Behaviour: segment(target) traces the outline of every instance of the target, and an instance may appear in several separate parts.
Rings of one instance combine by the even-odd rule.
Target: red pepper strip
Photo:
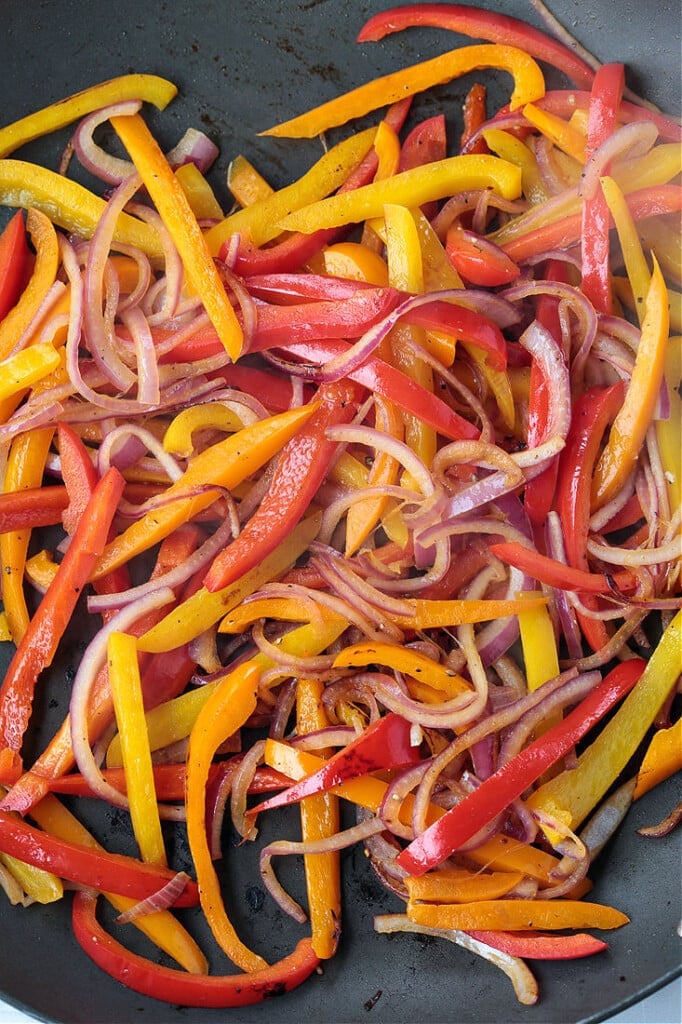
[[[464,148],[487,120],[486,102],[487,96],[486,86],[481,83],[475,83],[467,94],[463,107],[463,129],[460,139],[460,150]],[[468,153],[485,153],[489,151],[484,139],[480,136],[468,149]]]
[[[60,423],[58,427],[58,440],[62,478],[69,494],[69,505],[64,514],[63,520],[65,529],[70,535],[74,533],[99,479],[97,470],[82,440],[68,424]]]
[[[429,3],[423,4],[410,4],[381,11],[367,21],[358,35],[357,42],[378,41],[387,35],[415,26],[425,26],[445,29],[473,38],[486,40],[490,42],[518,47],[529,55],[557,68],[578,85],[590,87],[594,76],[594,70],[570,49],[539,30],[515,18],[466,5]]]
[[[77,884],[142,900],[155,893],[175,876],[172,870],[140,861],[134,858],[72,843],[58,838],[31,825],[14,814],[0,811],[0,850],[26,863],[40,867]],[[195,883],[190,880],[176,902],[176,906],[195,906],[198,902],[198,891]]]
[[[477,439],[480,435],[479,429],[459,415],[436,395],[381,359],[373,356],[367,359],[365,363],[348,375],[350,379],[389,400],[396,402],[407,412],[421,419],[450,440]],[[342,340],[319,340],[312,342],[295,342],[280,346],[280,351],[293,356],[307,363],[320,364],[342,354],[348,347]]]
[[[503,542],[490,545],[490,551],[507,564],[512,565],[528,573],[541,583],[561,589],[577,591],[589,594],[610,594],[615,590],[628,591],[636,587],[636,579],[630,571],[624,570],[613,575],[589,572],[557,561],[517,542]]]
[[[330,426],[350,422],[357,410],[358,389],[346,381],[322,386],[317,395],[320,406],[281,451],[270,487],[257,510],[238,535],[214,560],[204,580],[205,589],[212,592],[222,589],[242,576],[285,540],[290,531],[302,518],[329,470],[331,461],[338,448],[336,443],[327,439],[326,432]]]
[[[62,514],[68,503],[68,495],[64,486],[56,486],[30,488],[25,490],[0,494],[0,533],[4,533],[58,524],[62,521]]]
[[[447,231],[446,240],[446,250],[449,260],[466,283],[481,287],[495,287],[510,283],[520,276],[520,268],[497,246],[473,232],[463,228],[456,220]]]
[[[320,338],[356,338],[388,314],[397,304],[399,293],[393,289],[383,288],[357,289],[353,297],[340,301],[324,301],[293,306],[280,306],[266,305],[258,307],[257,325],[249,347],[249,352],[256,352],[269,349],[285,342],[313,340]]]
[[[283,994],[297,987],[306,980],[319,964],[319,959],[314,952],[309,938],[301,939],[293,953],[272,965],[253,973],[221,976],[193,975],[154,963],[126,949],[102,928],[96,917],[96,896],[90,893],[80,892],[75,894],[72,910],[72,923],[75,937],[82,948],[100,968],[126,986],[146,996],[181,1006],[221,1008],[252,1005]]]
[[[0,321],[4,318],[17,302],[25,285],[27,268],[29,263],[30,254],[26,238],[23,210],[19,210],[11,219],[0,236]]]
[[[580,241],[582,229],[582,214],[578,212],[534,230],[502,244],[501,248],[515,261],[521,263],[534,256],[556,249],[567,249]],[[682,208],[682,187],[672,184],[647,187],[627,194],[625,198],[629,210],[635,222],[652,217],[679,212]],[[611,219],[608,226],[614,226]]]
[[[21,772],[20,748],[30,717],[34,692],[39,674],[51,663],[83,589],[106,543],[109,529],[125,484],[121,474],[113,466],[98,484],[51,585],[44,596],[9,666],[0,693],[0,779],[11,782],[16,780]]]
[[[527,441],[530,448],[537,446],[545,436],[546,427],[549,411],[548,405],[550,392],[547,381],[537,360],[533,360],[531,364],[529,393]],[[546,469],[528,482],[524,494],[524,508],[532,524],[536,526],[542,526],[552,505],[559,465],[558,459],[554,459]],[[554,296],[543,295],[537,300],[536,319],[554,338],[558,345],[562,345],[562,333],[559,315],[559,301]],[[545,280],[568,283],[567,264],[560,260],[550,260],[544,274]]]
[[[586,548],[591,510],[591,490],[594,467],[599,456],[604,433],[622,406],[625,386],[620,382],[607,388],[592,388],[583,393],[574,403],[571,424],[559,462],[560,468],[556,494],[556,508],[562,523],[567,564],[584,572],[589,570]],[[603,621],[580,614],[579,621],[584,635],[593,650],[597,650],[608,641],[608,632]]]
[[[335,754],[318,770],[284,791],[249,810],[248,814],[255,814],[278,807],[292,804],[314,794],[328,791],[344,782],[373,772],[396,768],[417,762],[419,758],[419,748],[411,745],[411,727],[409,722],[395,713],[388,713],[366,728],[360,736]]]
[[[633,688],[647,664],[641,659],[633,659],[621,663],[559,723],[553,727],[505,764],[441,818],[431,825],[401,852],[396,862],[410,874],[419,876],[441,863],[502,811],[566,753],[623,697]]]
[[[609,209],[600,184],[593,196],[584,198],[582,210],[582,291],[599,313],[608,314],[612,313],[612,296],[609,251],[609,228],[610,220]],[[613,132],[617,126],[619,108],[624,86],[624,64],[616,63],[599,66],[593,82],[588,118],[586,156],[588,160],[596,150]]]
[[[607,943],[587,933],[579,933],[568,935],[555,935],[532,932],[514,932],[477,930],[468,932],[473,938],[509,955],[526,959],[557,960],[585,958],[608,949]]]
[[[407,135],[401,146],[397,172],[402,172],[429,163],[444,159],[447,155],[447,145],[446,124],[444,115],[438,114],[425,120],[416,125]],[[431,220],[437,211],[439,205],[435,202],[422,204],[421,210],[427,219]]]
[[[360,291],[376,291],[378,286],[362,281],[304,272],[294,273],[283,273],[258,274],[245,278],[244,283],[252,297],[278,305],[293,305],[300,301],[347,300]]]

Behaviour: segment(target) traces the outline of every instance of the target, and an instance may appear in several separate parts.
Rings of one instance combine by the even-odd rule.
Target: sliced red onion
[[[380,711],[375,696],[376,683],[379,673],[364,672],[342,677],[327,684],[322,695],[322,703],[332,719],[336,721],[338,717],[336,710],[337,704],[350,703],[361,704],[368,709],[369,725],[379,719]]]
[[[121,463],[116,460],[115,450],[120,443],[133,439],[139,441],[142,448],[152,452],[156,460],[168,476],[171,481],[176,482],[182,478],[184,471],[178,464],[177,460],[164,449],[162,444],[150,430],[136,424],[128,423],[115,428],[107,433],[101,444],[98,454],[98,464],[100,473],[104,473],[112,465],[116,465],[121,469]],[[133,464],[127,463],[123,459],[123,466]],[[134,461],[139,462],[139,454]],[[136,451],[141,450],[136,445]]]
[[[358,444],[365,445],[392,455],[418,485],[423,495],[427,496],[432,495],[435,489],[432,476],[428,469],[422,461],[407,444],[382,432],[366,426],[349,424],[329,427],[326,434],[330,440],[346,444]]]
[[[402,642],[404,635],[401,629],[393,624],[387,616],[382,614],[376,606],[365,599],[360,592],[339,570],[336,564],[327,557],[316,556],[310,562],[317,570],[328,585],[343,602],[344,606],[348,609],[347,614],[349,621],[361,628],[367,637],[376,641]]]
[[[397,836],[410,841],[414,839],[414,832],[412,827],[403,823],[400,819],[400,812],[406,796],[418,785],[429,765],[429,761],[421,761],[396,774],[389,783],[378,812],[379,817],[390,832]]]
[[[658,824],[651,826],[645,826],[637,829],[638,834],[646,838],[662,838],[670,834],[682,821],[682,801],[680,801],[672,811]]]
[[[137,399],[139,403],[157,407],[161,399],[160,393],[158,365],[150,327],[146,318],[140,309],[136,307],[132,307],[123,311],[120,315],[123,323],[130,332],[135,348],[137,360]]]
[[[608,173],[614,161],[621,159],[625,161],[645,155],[654,145],[658,137],[658,130],[652,122],[642,121],[629,123],[618,128],[597,148],[585,165],[581,178],[580,192],[585,200],[593,198],[599,187],[599,178]]]
[[[107,106],[88,115],[81,120],[74,133],[72,140],[73,148],[79,161],[85,169],[106,183],[116,186],[133,174],[135,169],[131,162],[116,157],[103,150],[94,140],[94,132],[102,124],[115,116],[130,116],[138,113],[142,106],[139,100],[129,100]]]
[[[615,833],[631,806],[637,780],[633,777],[622,785],[603,802],[591,817],[581,832],[579,837],[587,849],[591,863],[595,860]]]
[[[142,304],[142,308],[146,315],[150,326],[162,324],[173,317],[178,310],[184,279],[184,267],[179,253],[169,232],[157,211],[143,204],[130,202],[128,206],[129,212],[155,229],[159,237],[164,255],[165,276],[163,280],[163,304],[157,311],[149,301],[154,292],[149,288]]]
[[[553,588],[553,598],[561,626],[561,631],[571,660],[580,659],[582,652],[582,639],[576,616],[565,591]],[[549,556],[563,564],[567,564],[561,520],[556,512],[550,511],[547,518],[545,531],[547,552]]]
[[[509,214],[519,214],[524,208],[523,203],[506,199],[488,190],[468,190],[456,194],[448,199],[443,205],[432,221],[432,227],[442,242],[452,223],[463,215],[477,210],[482,202],[485,204],[485,209],[493,208]]]
[[[166,910],[173,906],[185,889],[190,877],[185,871],[178,871],[168,883],[152,895],[136,903],[128,909],[120,913],[116,918],[116,924],[124,924],[134,922],[145,916]]]
[[[348,561],[332,549],[318,541],[313,541],[308,549],[317,558],[323,560],[330,565],[339,576],[347,581],[361,599],[370,603],[380,610],[395,615],[407,617],[411,614],[412,608],[411,603],[407,600],[398,599],[385,594],[367,582],[352,569]]]
[[[247,752],[237,766],[232,776],[232,784],[229,790],[231,809],[231,817],[233,825],[237,832],[243,839],[253,840],[259,835],[254,816],[246,816],[248,790],[253,781],[257,769],[262,760],[265,747],[265,740],[258,740]],[[220,849],[219,835],[215,835],[218,841],[214,844]],[[217,823],[212,832],[216,832]]]
[[[173,168],[192,162],[204,174],[209,170],[219,155],[219,149],[205,133],[194,128],[189,127],[177,144],[166,154],[166,158]]]
[[[137,306],[145,295],[152,281],[152,270],[148,256],[139,249],[119,242],[117,246],[117,251],[135,262],[138,272],[137,283],[131,292],[123,294],[118,303],[117,311],[119,315],[129,308]],[[119,292],[121,291],[119,282]]]

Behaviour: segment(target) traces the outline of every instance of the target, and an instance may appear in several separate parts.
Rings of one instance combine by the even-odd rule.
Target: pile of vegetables
[[[146,123],[144,104],[165,108],[177,91],[165,78],[133,73],[93,87],[0,129],[0,202],[17,208],[0,236],[0,475],[1,638],[13,650],[0,692],[0,883],[12,904],[49,903],[71,890],[74,935],[90,958],[136,991],[180,1005],[226,1007],[257,1002],[301,985],[343,940],[343,894],[353,897],[352,878],[342,880],[340,851],[363,843],[379,880],[395,895],[397,912],[375,917],[377,932],[414,931],[451,940],[502,968],[522,1003],[536,1003],[539,987],[525,960],[589,957],[607,946],[592,934],[628,923],[620,909],[590,901],[589,869],[635,799],[681,768],[682,736],[676,699],[681,669],[681,424],[680,124],[628,95],[622,64],[595,65],[563,42],[511,18],[460,5],[422,4],[377,13],[360,31],[360,43],[423,24],[484,40],[377,79],[269,130],[274,137],[312,138],[348,124],[347,132],[302,177],[275,191],[243,154],[231,161],[227,181],[235,207],[224,211],[206,175],[218,151],[195,129],[164,155]],[[225,814],[244,843],[258,842],[259,823],[296,804],[301,833],[261,845],[259,883],[309,933],[275,965],[236,932],[215,861],[241,855],[225,848]],[[447,139],[444,116],[419,119],[417,93],[479,69],[503,70],[514,79],[509,105],[491,114],[481,83],[466,96],[462,139]],[[24,755],[37,689],[65,686],[50,668],[78,621],[87,621],[89,641],[71,684],[69,714],[36,759]],[[64,797],[97,797],[128,814],[139,856],[102,848]],[[132,952],[95,917],[100,895],[178,965],[171,968]],[[197,905],[238,973],[218,975],[174,908]],[[21,159],[21,145],[69,125],[74,130],[60,167],[51,169]],[[276,878],[276,857],[302,855],[308,906],[299,905]],[[174,830],[186,832],[193,871],[178,870],[167,853]],[[87,189],[69,172],[76,161],[101,181],[101,195]],[[102,124],[112,125],[122,153],[105,152],[98,140]],[[569,88],[546,90],[545,66],[565,75]],[[650,832],[664,836],[680,819],[680,807]],[[354,132],[353,121],[375,112],[375,126]],[[354,824],[341,824],[341,804],[355,808]]]

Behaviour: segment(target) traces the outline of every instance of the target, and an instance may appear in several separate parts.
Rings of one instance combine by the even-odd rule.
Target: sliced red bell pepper
[[[446,123],[444,115],[440,114],[421,121],[406,136],[401,146],[397,171],[402,172],[424,164],[444,159],[447,155],[447,146]],[[439,208],[437,202],[425,203],[421,208],[427,219],[431,220]]]
[[[463,129],[460,139],[460,149],[464,149],[487,120],[486,102],[487,98],[487,88],[481,83],[476,81],[467,94],[463,107]],[[483,138],[479,137],[476,141],[471,143],[467,151],[471,153],[488,153],[488,148]]]
[[[248,813],[253,814],[294,803],[314,794],[325,792],[342,783],[373,772],[396,768],[415,763],[419,760],[419,748],[411,744],[411,723],[391,711],[366,728],[362,734],[327,760],[322,767],[286,790],[251,809]]]
[[[62,515],[68,503],[68,495],[64,486],[56,486],[30,488],[25,490],[0,494],[0,533],[9,532],[59,524],[62,520]]]
[[[124,855],[110,853],[103,850],[62,840],[29,824],[15,814],[0,810],[0,851],[27,863],[50,871],[60,877],[80,885],[128,896],[141,900],[155,893],[174,877],[174,872],[167,868],[149,864]],[[198,902],[198,891],[195,882],[189,880],[176,902],[176,906],[195,906]]]
[[[587,594],[610,594],[615,590],[628,591],[636,587],[636,578],[627,569],[611,576],[601,573],[595,573],[574,567],[555,560],[517,542],[492,543],[489,550],[504,562],[530,574],[541,583],[561,589],[578,591]]]
[[[492,11],[461,4],[419,3],[386,9],[372,16],[365,24],[357,37],[358,42],[377,41],[392,33],[414,26],[425,26],[445,29],[474,38],[519,48],[531,56],[555,67],[579,85],[589,88],[594,77],[594,70],[568,47],[528,24],[512,17]]]
[[[610,218],[608,206],[600,184],[593,196],[585,197],[583,202],[581,247],[582,259],[582,290],[598,312],[610,315],[612,308],[609,235]],[[593,80],[588,119],[586,154],[588,160],[597,149],[615,131],[624,84],[624,64],[606,64],[599,67]]]
[[[30,258],[30,252],[27,244],[23,210],[19,210],[11,219],[0,236],[0,320],[2,320],[15,305],[24,287]]]
[[[64,423],[59,423],[57,429],[62,477],[69,496],[69,504],[63,515],[64,528],[70,535],[74,533],[99,479],[97,470],[82,440],[72,428]]]
[[[0,690],[0,779],[11,782],[17,779],[21,771],[20,749],[30,716],[35,688],[39,674],[51,664],[60,641],[72,615],[79,597],[106,543],[109,529],[125,483],[120,473],[113,466],[99,482],[82,517],[79,526],[52,582],[33,617],[11,662]]]
[[[302,518],[326,475],[338,446],[327,438],[326,431],[332,425],[349,422],[356,413],[359,391],[355,385],[341,382],[322,386],[315,397],[320,406],[293,438],[282,448],[271,485],[257,510],[238,535],[214,560],[204,580],[207,590],[212,592],[222,589],[240,577],[284,541],[291,530]]]
[[[133,990],[147,996],[180,1006],[223,1008],[245,1006],[269,1000],[294,989],[307,979],[317,966],[320,960],[314,952],[309,938],[301,939],[293,953],[274,964],[259,971],[221,976],[195,975],[154,963],[128,950],[104,930],[96,919],[96,896],[85,892],[78,892],[73,900],[72,921],[75,938],[86,953],[101,969]]]
[[[534,932],[472,931],[468,933],[474,938],[509,955],[526,959],[557,960],[585,958],[608,949],[608,944],[588,933],[578,933],[567,935],[557,935]]]
[[[410,874],[418,876],[441,863],[509,805],[565,754],[623,697],[632,689],[644,670],[646,663],[640,659],[633,659],[619,664],[562,721],[550,729],[500,768],[460,802],[418,836],[397,858],[397,863]]]
[[[517,279],[520,274],[520,267],[511,260],[504,251],[486,239],[464,228],[456,220],[448,230],[446,237],[446,251],[449,259],[464,281],[471,285],[490,288],[508,284]]]

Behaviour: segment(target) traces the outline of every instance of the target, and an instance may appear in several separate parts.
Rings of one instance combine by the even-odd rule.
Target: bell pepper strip
[[[283,622],[309,622],[319,618],[329,621],[342,618],[323,606],[298,598],[256,598],[256,599],[244,601],[222,619],[219,625],[219,632],[233,634],[243,633],[255,622],[262,618],[268,618]]]
[[[609,577],[605,574],[589,572],[563,564],[539,553],[517,542],[502,542],[490,545],[490,551],[503,561],[533,575],[536,580],[559,589],[574,590],[590,594],[610,594],[614,588],[621,591],[629,591],[635,587],[637,579],[626,569]]]
[[[64,512],[63,521],[66,532],[71,535],[74,533],[95,488],[98,480],[97,470],[82,439],[68,424],[59,423],[57,429],[61,473],[69,498],[69,503]]]
[[[447,868],[418,877],[407,876],[405,883],[409,897],[413,901],[441,903],[466,903],[499,899],[508,894],[524,877],[522,873],[504,872],[474,873],[465,869]]]
[[[464,678],[449,670],[420,652],[399,645],[384,643],[362,642],[345,647],[335,658],[333,664],[333,668],[366,667],[373,664],[380,664],[425,682],[429,685],[449,692],[454,691],[453,695],[471,692],[471,685]]]
[[[44,905],[55,902],[62,898],[64,894],[63,882],[53,874],[4,854],[0,854],[0,863],[19,884],[30,901]]]
[[[633,799],[637,800],[647,792],[678,771],[682,770],[682,719],[678,719],[676,723],[668,728],[657,730],[652,738],[638,772]]]
[[[669,333],[669,320],[666,285],[658,263],[654,256],[651,282],[647,295],[644,318],[633,371],[622,406],[614,419],[606,445],[596,465],[592,485],[592,507],[599,508],[618,492],[632,471],[655,408],[665,369],[665,358]]]
[[[232,361],[236,362],[241,353],[243,337],[241,327],[210,253],[203,233],[190,207],[184,192],[167,160],[143,119],[138,115],[111,117],[111,123],[129,154],[162,219],[180,255],[187,278],[201,300],[207,313]]]
[[[486,102],[487,98],[487,88],[481,83],[477,82],[471,87],[466,96],[463,106],[463,128],[460,138],[460,150],[464,149],[487,120]],[[488,151],[484,137],[476,140],[467,151],[474,153],[484,153]]]
[[[598,312],[610,314],[612,310],[612,292],[609,261],[609,209],[601,184],[592,196],[585,196],[583,200],[581,257],[582,271],[582,290]],[[624,86],[624,64],[605,64],[598,68],[592,86],[588,120],[586,154],[588,159],[617,128],[618,114]]]
[[[315,411],[314,404],[268,418],[248,426],[205,450],[192,459],[182,477],[164,492],[169,503],[148,513],[129,527],[109,544],[98,561],[92,576],[96,580],[157,543],[199,512],[211,505],[219,495],[219,488],[232,489],[259,469],[274,456],[296,431]]]
[[[23,211],[18,211],[10,220],[0,235],[0,322],[4,319],[17,302],[24,288],[30,261],[30,255],[26,237],[26,232]]]
[[[235,200],[241,207],[247,207],[273,194],[274,189],[247,158],[242,153],[230,161],[227,171],[227,185]]]
[[[18,647],[28,627],[30,618],[23,586],[25,565],[31,533],[24,528],[0,535],[0,558],[2,570],[0,581],[3,603],[12,637]],[[4,490],[7,494],[39,487],[42,481],[47,457],[54,432],[51,426],[30,431],[15,438],[11,445],[5,470]]]
[[[60,129],[90,113],[110,105],[128,100],[138,100],[151,103],[162,111],[177,94],[177,87],[169,81],[158,76],[138,73],[125,75],[100,83],[30,114],[0,129],[0,157],[6,157],[17,148],[35,139]]]
[[[277,226],[283,217],[292,211],[323,198],[338,189],[367,154],[374,142],[377,128],[370,128],[357,133],[328,150],[300,179],[253,204],[232,214],[206,232],[206,240],[211,253],[216,254],[231,235],[247,233],[254,246],[261,246],[275,238],[279,231]]]
[[[51,586],[45,594],[22,639],[9,666],[0,690],[0,776],[5,781],[15,781],[21,770],[20,751],[24,734],[30,717],[33,697],[39,674],[51,664],[60,641],[73,613],[79,596],[104,545],[124,484],[122,475],[113,466],[101,480],[94,493]]]
[[[644,668],[644,662],[638,658],[620,664],[561,721],[505,764],[441,818],[413,840],[398,856],[397,863],[412,875],[419,876],[441,863],[504,809],[565,754],[620,700],[634,687]]]
[[[578,85],[589,88],[594,77],[594,70],[574,51],[542,31],[518,19],[490,10],[459,4],[419,3],[385,9],[373,15],[363,26],[357,38],[358,42],[378,41],[393,33],[417,26],[441,28],[474,38],[487,40],[500,45],[518,47],[535,58],[558,69]]]
[[[337,949],[341,928],[341,889],[340,858],[337,850],[321,854],[304,854],[304,866],[313,949],[320,959],[330,959]],[[330,793],[321,793],[306,798],[300,802],[301,832],[303,842],[312,842],[333,836],[341,830],[338,798]],[[321,700],[325,685],[319,680],[299,678],[297,682],[296,715],[297,735],[305,735],[328,727],[329,721]],[[321,751],[322,756],[327,756],[329,751]]]
[[[548,930],[560,930],[572,928],[614,929],[629,923],[628,916],[614,908],[581,900],[558,900],[519,899],[515,900],[493,900],[462,904],[440,904],[407,902],[407,915],[414,923],[440,928],[466,930],[502,930],[509,931],[533,929]]]
[[[534,691],[551,679],[556,677],[560,672],[556,639],[553,624],[546,605],[536,603],[533,607],[524,607],[518,613],[518,617],[526,680],[530,691]],[[531,591],[523,592],[530,595]]]
[[[238,535],[214,560],[203,582],[209,592],[220,590],[233,583],[285,540],[288,533],[302,518],[329,470],[330,463],[337,448],[336,443],[327,439],[326,432],[330,426],[348,422],[356,414],[358,390],[355,386],[341,383],[320,386],[316,399],[317,409],[281,451],[271,485],[257,510]]]
[[[539,788],[529,799],[529,807],[561,818],[573,831],[587,817],[624,768],[641,743],[682,670],[682,610],[668,625],[645,667],[636,686],[591,745],[579,756],[577,766],[570,771],[565,771]],[[628,661],[621,664],[621,670],[634,663]]]
[[[476,287],[496,287],[510,283],[518,278],[521,269],[498,247],[461,226],[458,222],[454,222],[448,230],[446,237],[446,252],[453,265],[464,281]]]
[[[27,230],[36,253],[31,276],[16,304],[7,312],[0,322],[0,359],[5,360],[12,352],[14,346],[28,328],[55,281],[59,262],[59,251],[56,231],[50,219],[38,209],[29,209],[27,219]],[[7,396],[0,394],[0,398]]]
[[[172,421],[163,437],[164,450],[182,458],[190,457],[194,449],[192,434],[198,430],[215,429],[225,432],[237,432],[244,424],[237,414],[225,404],[218,402],[209,402],[183,409]]]
[[[442,199],[460,191],[482,188],[492,188],[506,199],[517,199],[521,193],[521,170],[516,166],[491,155],[464,155],[456,156],[398,173],[389,178],[320,200],[284,217],[278,225],[281,230],[291,230],[309,233],[322,229],[332,228],[360,222],[382,215],[384,205],[388,203],[416,207],[428,202]]]
[[[11,491],[0,494],[0,533],[28,530],[37,527],[59,524],[68,502],[68,495],[65,487],[58,485],[44,487],[34,487],[19,491]]]
[[[389,506],[388,500],[380,497],[375,499],[367,498],[354,504],[348,509],[346,520],[345,554],[348,558],[364,543],[378,523]],[[399,463],[389,453],[377,451],[367,474],[366,486],[377,486],[393,484],[397,481],[399,473]],[[394,403],[390,403],[375,395],[375,415],[377,424],[391,436],[402,439],[402,420]]]
[[[224,217],[223,211],[210,185],[195,163],[191,161],[178,167],[174,171],[175,176],[184,192],[190,207],[197,220],[218,220]]]
[[[126,779],[132,826],[141,857],[146,862],[167,865],[167,859],[156,798],[151,756],[144,720],[144,710],[135,637],[115,632],[110,634],[107,647],[108,672]]]
[[[308,111],[300,116],[279,124],[260,134],[269,136],[295,138],[312,138],[321,133],[360,117],[409,95],[411,96],[474,71],[486,68],[505,70],[514,77],[514,85],[510,105],[513,110],[542,97],[545,92],[544,78],[536,62],[523,51],[511,46],[481,44],[463,47],[375,79]]]
[[[135,953],[130,952],[105,931],[96,918],[96,896],[83,892],[76,894],[73,905],[72,922],[75,938],[89,957],[104,971],[141,994],[180,1006],[220,1008],[248,1006],[268,1000],[292,990],[304,982],[319,964],[319,959],[313,950],[310,939],[302,938],[293,953],[271,966],[267,966],[248,975],[234,975],[196,977],[149,961]]]
[[[0,811],[0,850],[21,860],[53,872],[58,877],[103,891],[109,891],[141,900],[155,893],[173,878],[174,872],[166,868],[147,864],[128,856],[115,854],[58,838],[29,824],[11,812]],[[189,880],[184,891],[178,896],[175,906],[196,906],[198,895],[195,883]]]
[[[481,134],[489,151],[502,158],[519,166],[522,172],[522,191],[524,196],[533,206],[539,203],[544,202],[550,197],[543,180],[534,154],[524,143],[509,132],[493,127],[483,128]]]
[[[510,955],[525,959],[552,960],[578,959],[597,954],[608,949],[608,944],[588,933],[578,933],[560,936],[535,932],[513,932],[482,930],[469,931],[473,938]]]
[[[549,139],[558,150],[573,158],[580,166],[586,162],[586,142],[584,134],[570,123],[555,115],[530,103],[523,107],[524,118],[537,129],[539,133]]]
[[[313,273],[322,273],[333,277],[353,280],[384,287],[388,285],[387,267],[384,258],[359,242],[340,242],[327,246],[307,263],[307,269]]]
[[[0,401],[24,391],[56,369],[60,362],[59,355],[51,342],[42,342],[22,350],[0,362]]]
[[[10,158],[0,160],[0,201],[4,205],[38,210],[48,217],[51,222],[80,237],[88,238],[92,236],[106,208],[106,202],[75,181],[39,165]],[[142,249],[148,256],[161,257],[163,253],[158,233],[154,228],[124,212],[119,216],[114,233],[114,240]]]
[[[615,225],[631,289],[635,309],[641,326],[643,321],[646,307],[646,298],[650,285],[650,273],[636,226],[629,211],[623,192],[613,177],[606,176],[599,179],[601,190]]]
[[[316,771],[281,793],[250,809],[247,813],[252,815],[300,801],[315,794],[324,793],[346,781],[375,772],[416,763],[419,759],[419,748],[412,745],[410,723],[395,713],[388,713],[367,727],[363,733],[331,757]]]
[[[228,674],[210,695],[200,712],[190,734],[187,758],[187,778],[186,807],[188,840],[196,872],[201,905],[215,939],[232,962],[245,971],[258,971],[267,966],[265,961],[242,943],[226,913],[218,879],[212,863],[206,832],[206,787],[211,763],[219,746],[245,723],[256,708],[259,671],[253,664],[246,662]]]

